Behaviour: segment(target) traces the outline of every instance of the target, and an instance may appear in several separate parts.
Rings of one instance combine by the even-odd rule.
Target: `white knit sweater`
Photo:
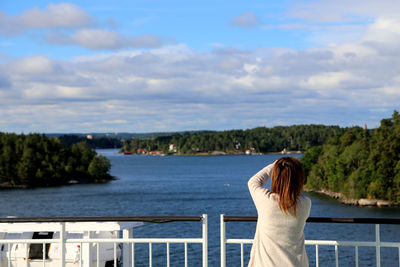
[[[265,167],[251,178],[248,182],[249,190],[256,207],[258,214],[258,218],[256,230],[249,263],[248,266],[258,266],[256,267],[266,266],[301,267],[308,266],[308,260],[305,249],[304,240],[304,228],[306,220],[309,216],[311,205],[311,199],[300,194],[297,205],[297,215],[285,214],[280,209],[277,200],[278,196],[263,186],[271,175],[274,163]]]

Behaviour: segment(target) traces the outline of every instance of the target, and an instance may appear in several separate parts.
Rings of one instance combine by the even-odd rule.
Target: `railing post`
[[[359,263],[358,258],[359,258],[358,253],[358,246],[355,246],[355,267],[359,267]]]
[[[8,257],[8,267],[11,267],[11,249],[12,247],[10,243],[8,243],[8,251],[7,249]]]
[[[90,243],[84,242],[86,243],[83,243],[81,248],[82,258],[82,267],[91,267],[92,263],[92,243],[88,242]],[[84,231],[83,235],[83,239],[91,239],[92,237],[92,232],[90,231]]]
[[[65,249],[66,234],[65,230],[66,230],[65,226],[65,222],[60,222],[60,267],[65,267],[65,261],[66,247]]]
[[[400,267],[400,247],[398,249],[399,251],[399,255],[398,253],[399,257],[399,267]]]
[[[28,248],[30,244],[29,243],[25,243],[25,267],[28,267],[29,265],[29,253]]]
[[[123,266],[132,266],[132,257],[131,252],[133,244],[131,243],[124,242],[123,245],[122,253],[123,261]],[[127,228],[129,229],[123,229],[122,232],[122,238],[124,239],[128,239],[133,238],[133,229],[131,228]]]
[[[375,225],[376,237],[376,266],[379,267],[381,266],[380,247],[380,225],[378,224]]]
[[[221,250],[220,254],[221,258],[221,267],[226,267],[226,234],[224,218],[224,214],[221,214],[220,217],[220,242]]]
[[[335,257],[336,267],[339,267],[339,263],[338,250],[338,245],[335,245]]]
[[[203,267],[207,267],[208,265],[208,218],[207,214],[203,214],[202,217],[202,230],[203,248]]]

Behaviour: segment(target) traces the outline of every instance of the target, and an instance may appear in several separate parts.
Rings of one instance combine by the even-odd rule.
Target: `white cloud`
[[[114,53],[105,53],[82,57],[69,61],[53,60],[43,56],[28,57],[2,64],[0,81],[4,81],[9,85],[0,89],[0,118],[7,118],[6,122],[0,122],[0,128],[17,131],[21,129],[57,131],[112,131],[134,131],[138,132],[164,130],[216,129],[247,128],[263,125],[272,126],[278,124],[313,123],[338,124],[345,126],[368,124],[369,128],[376,126],[381,118],[390,116],[400,101],[399,57],[400,49],[396,20],[386,20],[376,19],[356,42],[303,50],[287,49],[260,49],[249,51],[225,48],[206,52],[195,51],[182,44],[147,50],[127,50]]]
[[[73,4],[67,3],[60,3],[58,4],[49,4],[45,10],[41,10],[37,8],[34,8],[26,11],[19,15],[17,18],[21,25],[32,28],[73,28],[85,26],[92,24],[92,18],[88,13],[77,6]]]
[[[320,1],[309,1],[296,3],[290,7],[286,15],[291,18],[295,18],[318,23],[358,22],[368,20],[370,21],[377,17],[383,16],[387,17],[396,18],[400,12],[400,6],[397,0],[374,1],[356,0],[349,1],[343,0],[336,0],[334,1],[326,0]]]
[[[74,4],[66,3],[60,3],[56,4],[50,4],[44,9],[40,9],[36,7],[25,11],[15,16],[11,16],[0,10],[0,33],[7,35],[14,35],[23,34],[28,30],[35,30],[39,29],[44,31],[36,33],[36,39],[43,39],[47,42],[54,45],[75,45],[84,47],[93,50],[110,50],[133,47],[136,48],[154,48],[159,47],[168,42],[176,42],[172,39],[164,39],[151,34],[144,34],[136,36],[127,36],[111,30],[99,28],[93,17],[84,10]],[[113,22],[113,18],[109,18],[107,24],[113,26],[117,23]]]
[[[354,81],[356,78],[351,74],[347,72],[329,72],[327,73],[317,73],[319,74],[309,76],[305,81],[300,81],[300,86],[306,89],[315,89],[320,90],[333,89],[342,89],[344,85],[343,83],[347,81]],[[357,79],[358,83],[359,79]]]
[[[255,16],[253,12],[247,11],[240,15],[239,15],[232,19],[231,24],[231,25],[239,27],[250,28],[256,27],[261,25],[261,20],[257,17]]]
[[[59,3],[57,4],[49,4],[46,8],[42,10],[36,7],[25,11],[15,16],[10,16],[4,12],[0,12],[0,31],[8,35],[20,34],[29,29],[41,28],[41,29],[64,28],[78,28],[93,25],[95,20],[85,11],[76,5],[69,3]]]
[[[385,43],[389,44],[392,43],[398,46],[400,39],[400,19],[396,18],[397,19],[381,18],[377,18],[374,22],[368,26],[365,34],[362,39],[362,41],[367,42],[374,42]]]
[[[47,33],[45,38],[47,42],[57,45],[77,45],[93,50],[112,50],[132,47],[139,48],[150,48],[161,47],[167,41],[151,34],[132,37],[127,37],[114,31],[103,29],[82,29],[71,35],[59,32],[53,32]]]
[[[130,123],[126,120],[121,120],[115,119],[117,120],[102,120],[101,123],[108,124],[123,124]]]
[[[400,12],[400,6],[397,0],[374,1],[354,0],[350,1],[342,0],[331,1],[327,0],[311,1],[297,2],[289,7],[289,9],[283,14],[283,18],[293,23],[286,23],[276,26],[278,28],[296,31],[300,30],[308,35],[307,40],[317,45],[340,44],[358,41],[366,30],[371,30],[370,25],[379,26],[379,20],[383,19],[382,23],[387,20],[392,21],[397,19]],[[385,29],[387,30],[386,24]]]
[[[252,73],[258,70],[258,66],[254,64],[244,64],[244,67],[243,67],[246,72],[251,73]]]
[[[113,48],[117,48],[125,46],[127,44],[127,40],[121,35],[117,33],[108,30],[98,29],[87,29],[85,30],[81,30],[74,34],[71,39],[75,43],[88,48],[96,50],[96,49]]]
[[[22,74],[35,74],[37,75],[42,74],[49,74],[53,72],[55,68],[55,63],[46,57],[44,56],[31,56],[33,57],[28,57],[17,60],[11,63],[10,67],[14,72]]]

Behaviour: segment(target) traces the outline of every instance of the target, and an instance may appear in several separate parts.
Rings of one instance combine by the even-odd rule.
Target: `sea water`
[[[117,150],[99,150],[98,152],[109,158],[112,164],[111,174],[120,179],[105,184],[75,185],[48,188],[4,190],[0,192],[0,217],[12,216],[23,217],[76,216],[198,216],[208,214],[208,242],[209,266],[219,266],[220,260],[219,256],[220,244],[219,222],[220,214],[235,216],[256,216],[256,211],[247,189],[247,180],[260,169],[282,156],[278,154],[256,155],[200,156],[127,156],[119,154]],[[315,194],[307,194],[312,200],[311,216],[320,217],[355,217],[400,218],[400,208],[383,208],[347,206],[327,197]],[[305,229],[306,239],[317,239],[371,241],[375,241],[375,225],[324,224],[308,223]],[[201,237],[201,222],[175,222],[174,223],[156,224],[147,223],[143,226],[134,229],[134,237],[181,237],[196,238]],[[230,222],[227,225],[227,238],[253,238],[256,223]],[[335,266],[335,250],[333,246],[319,247],[319,266]],[[400,242],[400,225],[381,225],[381,241],[391,241]],[[359,266],[376,266],[375,248],[363,248],[359,247]],[[398,264],[398,248],[381,248],[382,266],[393,266]],[[171,244],[171,266],[184,266],[184,248],[182,244]],[[354,247],[339,247],[339,258],[340,266],[354,266]],[[153,244],[153,266],[166,266],[166,245]],[[201,266],[201,244],[188,245],[188,266]],[[240,266],[240,245],[227,245],[227,266]],[[136,266],[148,266],[148,245],[135,245],[135,258]],[[306,246],[311,266],[315,266],[315,246]],[[244,245],[245,265],[247,264],[251,245]],[[292,155],[298,157],[302,155]]]

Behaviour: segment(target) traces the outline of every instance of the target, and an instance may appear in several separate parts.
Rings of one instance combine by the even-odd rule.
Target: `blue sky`
[[[60,2],[15,0],[0,2],[0,132],[135,132],[243,129],[256,127],[315,123],[329,125],[378,127],[380,119],[390,117],[394,109],[399,110],[400,96],[400,21],[398,17],[400,6],[394,1],[339,0],[335,1],[207,1],[78,1]]]

